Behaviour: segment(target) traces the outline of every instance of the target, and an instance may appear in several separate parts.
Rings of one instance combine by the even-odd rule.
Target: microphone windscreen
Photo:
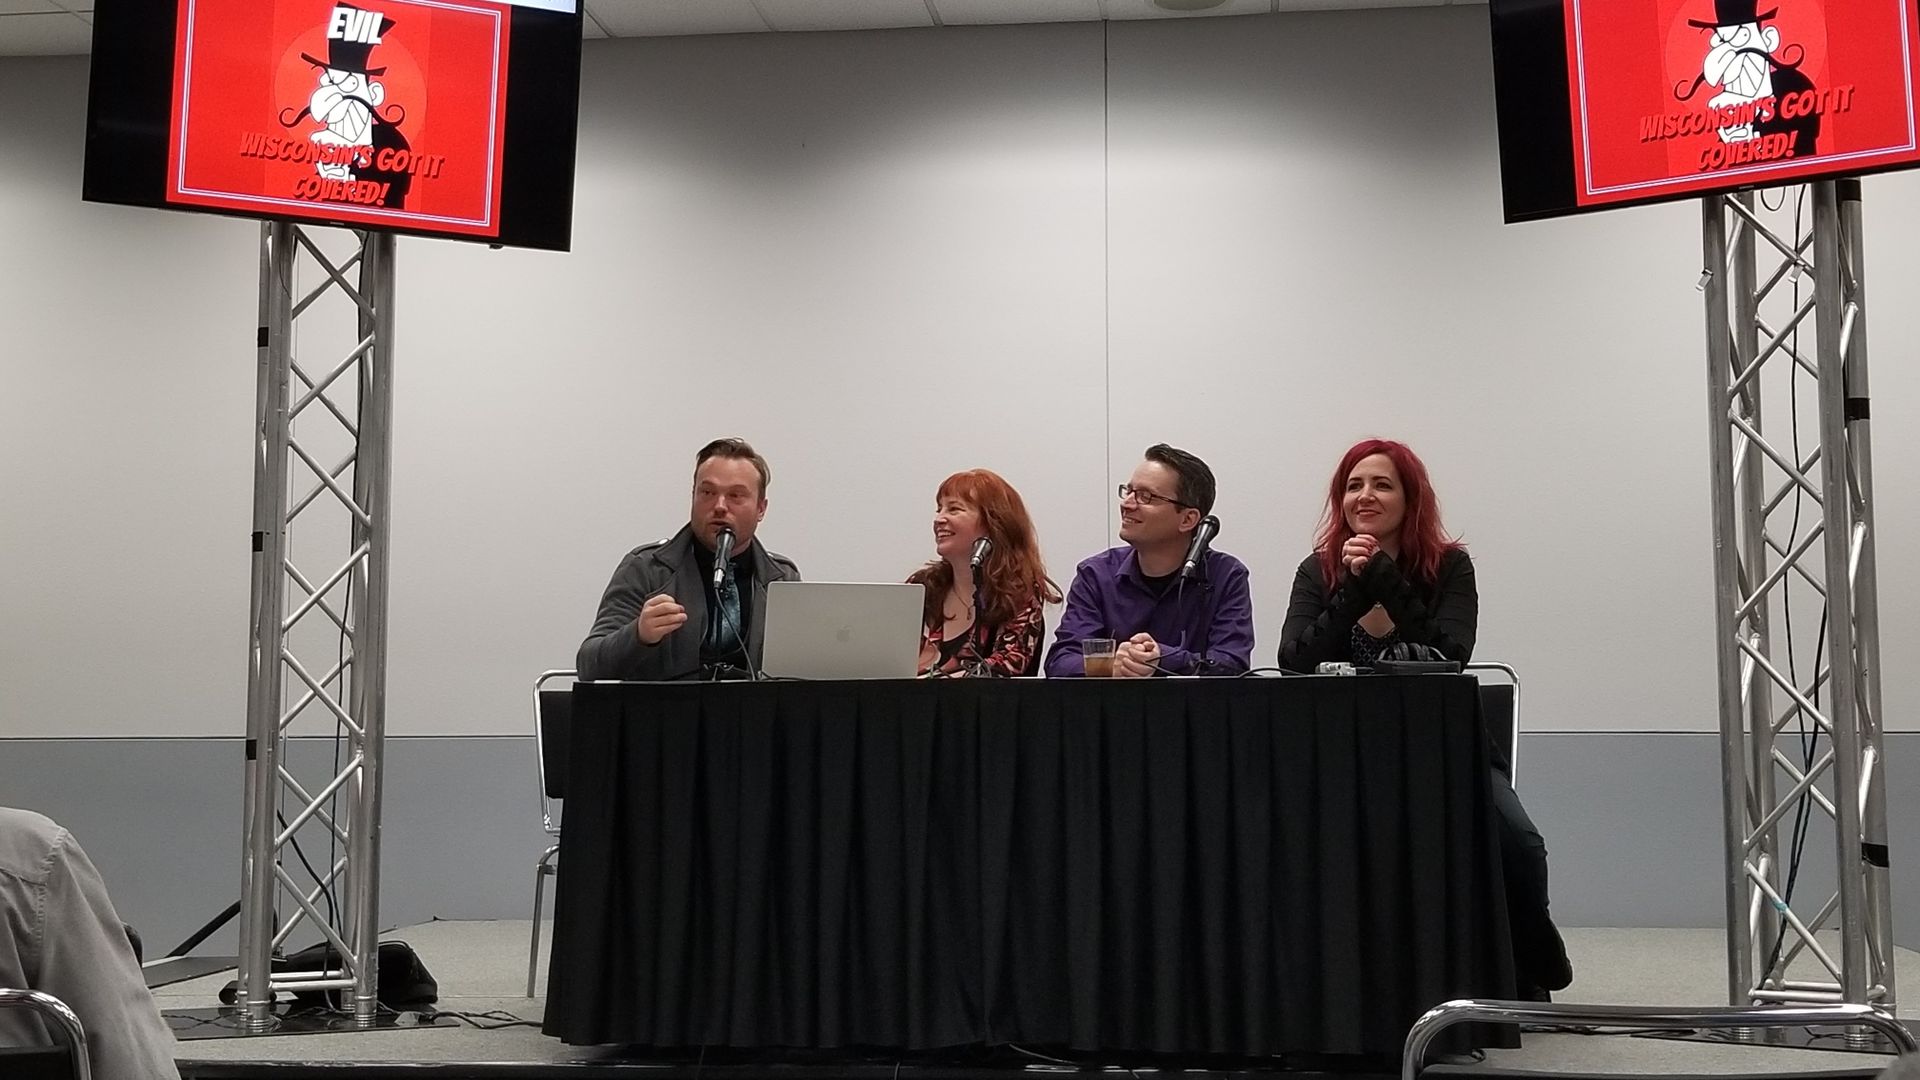
[[[1210,515],[1203,518],[1196,528],[1186,557],[1179,571],[1181,578],[1192,578],[1197,574],[1199,562],[1210,548],[1211,541],[1218,533],[1220,524],[1217,518]]]
[[[715,560],[713,576],[714,588],[719,588],[723,583],[728,569],[729,557],[735,541],[735,534],[731,528],[723,526],[715,535]]]

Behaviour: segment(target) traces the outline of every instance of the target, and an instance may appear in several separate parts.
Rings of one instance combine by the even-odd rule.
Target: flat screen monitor
[[[1920,165],[1915,89],[1920,62],[1920,14],[1914,0],[1490,0],[1504,207],[1509,222]]]
[[[318,223],[563,251],[570,247],[582,15],[575,0],[96,0],[83,197],[95,201]]]

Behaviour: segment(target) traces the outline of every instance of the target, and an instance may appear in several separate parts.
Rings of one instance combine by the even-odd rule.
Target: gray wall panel
[[[73,830],[106,877],[122,916],[141,930],[153,954],[170,949],[238,896],[242,779],[242,741],[222,740],[8,740],[0,743],[0,804],[26,807],[52,816]],[[392,927],[438,918],[524,918],[530,910],[532,868],[544,845],[537,809],[535,751],[531,737],[392,738],[388,743],[383,840],[382,923]],[[297,740],[295,772],[306,781],[331,764],[330,742]],[[201,952],[233,952],[235,928],[231,925]],[[324,847],[305,851],[317,868],[327,860]],[[316,939],[296,932],[296,945]]]
[[[1524,736],[1520,791],[1551,849],[1556,917],[1567,926],[1713,927],[1721,923],[1722,887],[1717,743],[1710,735],[1547,733]],[[0,803],[37,809],[70,825],[102,868],[122,910],[158,950],[168,948],[233,899],[238,883],[241,750],[239,740],[0,740]],[[434,918],[525,918],[531,902],[531,866],[543,847],[534,788],[534,749],[530,737],[396,738],[389,743],[383,923],[398,926]],[[1897,936],[1904,946],[1920,945],[1920,898],[1912,874],[1920,841],[1901,824],[1920,821],[1920,784],[1908,780],[1902,763],[1920,759],[1920,735],[1893,735],[1889,744]],[[1830,886],[1831,830],[1809,842],[1802,897]],[[328,744],[301,740],[302,767],[327,764]],[[214,943],[230,951],[231,931]]]

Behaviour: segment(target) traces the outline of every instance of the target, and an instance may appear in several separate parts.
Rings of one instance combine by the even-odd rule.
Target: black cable
[[[1794,896],[1811,821],[1813,785],[1809,785],[1796,800],[1786,876],[1779,906],[1790,907]],[[1789,339],[1790,362],[1789,371],[1790,425],[1792,436],[1792,463],[1797,470],[1803,460],[1798,412],[1798,386],[1801,372],[1798,347],[1800,294],[1798,267],[1792,275],[1792,306],[1795,323]],[[1800,685],[1794,634],[1790,582],[1783,577],[1782,600],[1788,658],[1788,679],[1796,688]],[[1817,724],[1810,732],[1805,709],[1796,706],[1795,718],[1802,751],[1802,775],[1811,770],[1820,737]],[[1820,699],[1820,665],[1823,655],[1830,608],[1824,602],[1814,661],[1814,683],[1810,701],[1817,709]],[[1796,481],[1793,519],[1786,549],[1797,547],[1806,490]],[[1778,928],[1761,978],[1770,977],[1781,956],[1788,927],[1783,920]],[[1807,188],[1802,184],[1795,197],[1793,227],[1796,260]],[[1823,458],[1822,470],[1833,465]]]
[[[235,900],[228,907],[173,949],[165,954],[166,958],[175,958],[187,956],[204,941],[218,931],[239,914],[242,905],[240,900]]]
[[[328,864],[330,874],[338,856],[338,805],[339,791],[337,787],[329,799],[328,816],[329,855]],[[338,636],[336,692],[344,698],[347,693],[347,669],[345,665],[346,631],[342,627]],[[316,883],[321,884],[328,906],[328,925],[338,934],[342,929],[331,881],[321,880]],[[333,763],[331,776],[338,777],[340,770],[341,745],[344,739],[344,724],[336,713],[336,728],[333,744]],[[351,625],[352,589],[349,585],[343,607],[341,622]],[[350,543],[350,551],[356,547]]]
[[[301,847],[297,835],[288,835],[288,841],[300,863],[321,890],[328,907],[328,926],[338,933],[340,929],[336,900],[330,882],[316,871]],[[329,831],[330,841],[328,866],[330,870],[337,855],[337,834],[330,826]],[[276,819],[284,832],[288,823],[284,813],[284,801],[285,791],[284,786],[281,790],[281,805],[276,810]],[[336,766],[335,775],[337,775],[338,741],[336,736]],[[329,816],[334,817],[333,809],[329,808]],[[323,932],[322,941],[328,940]],[[332,798],[338,800],[337,791]]]
[[[988,621],[983,566],[974,574],[973,587],[973,622],[967,629],[967,638],[960,652],[956,656],[973,655],[972,663],[963,662],[961,669],[948,675],[975,678],[992,678],[1003,677],[1002,673],[991,666],[988,661],[993,652],[986,657],[981,656],[974,639],[981,629],[997,630],[995,626]],[[990,633],[990,650],[992,645]]]
[[[1810,785],[1797,801],[1795,825],[1790,844],[1791,852],[1786,881],[1782,894],[1783,903],[1790,906],[1796,887],[1812,816],[1813,804]],[[1803,753],[1803,775],[1811,770],[1818,739],[1818,727],[1809,732],[1803,718],[1800,723],[1800,734]],[[1823,605],[1814,661],[1816,681],[1822,659],[1830,612]],[[1783,924],[1777,934],[1767,967],[1769,973],[1779,961],[1787,927]],[[1816,684],[1811,703],[1817,708],[1819,704],[1819,688]]]
[[[344,927],[331,875],[338,858],[340,792],[337,787],[328,798],[327,813],[328,853],[328,877],[316,872],[300,847],[298,836],[289,836],[289,841],[301,863],[320,890],[327,907],[327,928],[344,938]],[[351,625],[353,590],[350,574],[338,626],[335,677],[331,679],[337,704],[350,699],[352,676],[346,662],[348,634],[346,627]],[[360,365],[355,407],[355,428],[356,450],[354,464],[356,479],[360,467],[357,442],[364,423],[364,405],[371,388],[372,374],[363,358]],[[346,737],[345,722],[336,711],[331,772],[329,782],[340,773],[342,747]],[[350,514],[348,551],[357,550],[359,540],[357,518]],[[327,946],[331,939],[323,930],[320,943]],[[280,822],[284,832],[286,822],[282,812]],[[360,233],[363,244],[368,234]],[[284,807],[284,786],[281,792]],[[338,1005],[335,998],[329,1005]]]
[[[340,672],[336,680],[337,691],[344,700],[349,694],[349,670],[346,665],[347,635],[346,626],[352,625],[353,589],[350,578],[342,610],[340,632],[338,636],[336,669]],[[355,431],[356,449],[354,463],[356,486],[360,467],[358,439],[364,424],[364,407],[373,379],[369,361],[364,355],[358,367],[359,377],[355,405]],[[339,789],[329,797],[329,874],[338,857],[338,811]],[[337,935],[345,936],[331,882],[320,882],[328,904],[329,925]],[[334,733],[332,776],[339,776],[342,745],[345,739],[344,721],[336,714],[336,728]],[[349,551],[358,550],[358,519],[349,514]],[[356,641],[355,669],[351,681],[358,683],[358,659]],[[360,233],[362,248],[369,241],[370,233]]]
[[[247,1018],[238,1014],[240,1010],[224,1007],[213,1017],[202,1017],[183,1010],[162,1010],[162,1016],[170,1029],[186,1029],[204,1027],[215,1027],[227,1030],[244,1031],[248,1025]],[[269,1027],[265,1033],[270,1033],[281,1026],[282,1014],[270,1010],[268,1014]]]
[[[327,927],[337,934],[343,934],[338,902],[330,878],[318,874],[300,847],[298,836],[290,835],[289,842],[300,862],[319,888],[327,906]],[[348,670],[345,663],[347,631],[342,625],[337,638],[336,676],[330,680],[339,699],[344,700],[348,694]],[[329,796],[327,812],[329,847],[327,863],[330,874],[338,858],[338,809],[339,789]],[[372,376],[364,362],[360,366],[360,375],[355,404],[355,436],[356,442],[364,420],[364,405]],[[336,726],[333,741],[333,763],[329,781],[339,775],[342,742],[345,736],[344,721],[335,713]],[[352,588],[350,582],[342,606],[341,623],[351,625]],[[349,514],[349,552],[357,547],[356,520]],[[285,787],[280,788],[280,806],[276,813],[283,830],[287,827],[284,812]],[[357,449],[354,465],[357,474],[359,465]],[[324,931],[321,936],[323,944],[329,940]],[[367,234],[360,233],[361,241],[365,242]]]
[[[290,836],[289,840],[292,847],[301,864],[314,879],[319,884],[322,880],[304,854],[295,838]],[[287,827],[287,819],[282,811],[276,809],[276,819],[284,832]]]
[[[1078,1068],[1078,1063],[1071,1061],[1042,1054],[1029,1050],[1017,1044],[1008,1043],[1009,1048],[1025,1056],[1041,1061],[1056,1065]]]
[[[754,661],[749,643],[745,639],[743,625],[743,616],[736,616],[731,619],[731,627],[745,663],[750,681],[763,681],[764,676]],[[715,604],[719,607],[723,620],[723,629],[727,628],[727,616],[731,615],[716,588],[713,598]],[[730,580],[733,584],[737,595],[741,592],[737,576],[729,571],[723,574],[723,585]],[[742,611],[744,609],[745,597],[741,596]]]
[[[541,1022],[527,1019],[501,1010],[474,1012],[462,1012],[446,1010],[425,1010],[418,1013],[422,1022],[430,1024],[442,1018],[448,1018],[468,1025],[479,1030],[499,1030],[515,1027],[528,1027],[539,1028],[543,1026]]]
[[[1789,386],[1793,465],[1797,469],[1802,459],[1798,417],[1797,391],[1799,378],[1798,325],[1796,321],[1789,343]],[[1789,681],[1797,688],[1799,684],[1791,599],[1792,584],[1783,577],[1782,600],[1787,653]],[[1789,551],[1797,544],[1804,499],[1804,488],[1796,483],[1793,518],[1787,543]],[[1760,974],[1762,981],[1771,975],[1783,949],[1785,929],[1784,923],[1777,932],[1769,952],[1769,959]],[[1805,820],[1806,802],[1804,797],[1796,807],[1794,830],[1789,842],[1789,850],[1798,850]],[[1804,185],[1795,197],[1793,238],[1796,249],[1799,242],[1804,191]],[[1797,265],[1792,275],[1792,315],[1797,319],[1800,305],[1799,273]],[[1782,893],[1783,903],[1791,898],[1797,861],[1791,865],[1787,886]],[[1805,743],[1805,711],[1796,707],[1795,712],[1804,751]],[[1773,768],[1770,759],[1767,768]]]

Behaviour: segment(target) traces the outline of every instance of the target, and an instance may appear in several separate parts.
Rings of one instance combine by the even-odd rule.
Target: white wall
[[[1147,443],[1166,439],[1206,456],[1221,478],[1222,544],[1254,567],[1261,658],[1273,654],[1294,564],[1305,554],[1331,467],[1348,442],[1371,433],[1405,438],[1422,451],[1481,570],[1481,655],[1515,661],[1528,676],[1530,726],[1565,730],[1710,729],[1714,721],[1698,209],[1685,204],[1512,228],[1501,225],[1484,10],[1442,8],[1187,21],[600,42],[587,46],[574,252],[566,256],[402,240],[389,723],[397,734],[520,732],[532,673],[569,663],[608,573],[623,551],[683,521],[690,451],[714,434],[747,434],[774,462],[767,540],[818,579],[899,577],[925,556],[931,492],[948,471],[983,464],[1008,474],[1034,507],[1056,577],[1111,538],[1112,488]],[[78,202],[86,65],[78,60],[0,61],[0,100],[35,102],[0,114],[0,665],[0,736],[205,735],[242,730],[256,233],[247,223]],[[1898,420],[1917,387],[1903,360],[1914,337],[1911,176],[1867,181],[1886,655],[1897,658],[1920,632],[1906,608],[1915,560],[1914,438]],[[1897,666],[1886,675],[1892,726],[1920,691]]]

